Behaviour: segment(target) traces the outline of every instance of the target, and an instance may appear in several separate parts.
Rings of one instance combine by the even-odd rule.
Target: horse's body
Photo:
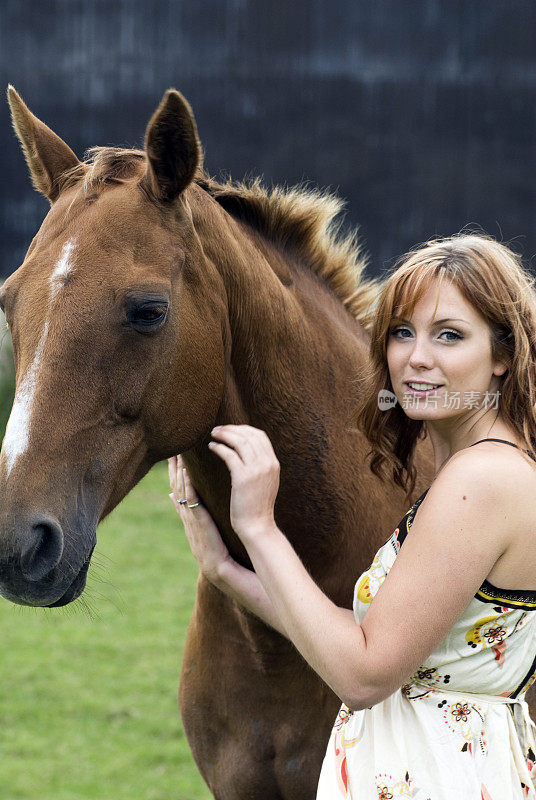
[[[216,521],[233,557],[246,564],[247,557],[229,522],[229,477],[226,467],[207,447],[211,428],[218,423],[247,423],[266,430],[282,467],[275,517],[317,582],[337,604],[350,606],[353,582],[406,509],[402,491],[374,477],[364,463],[368,444],[350,423],[357,398],[356,382],[366,368],[367,334],[360,321],[378,287],[361,279],[356,254],[348,242],[337,244],[325,228],[338,208],[332,200],[298,192],[269,195],[259,187],[220,186],[199,172],[199,147],[190,107],[177,93],[168,92],[148,127],[145,152],[103,149],[82,165],[66,145],[28,111],[16,93],[11,94],[13,117],[36,185],[53,204],[22,265],[8,280],[0,294],[13,335],[17,374],[17,394],[1,455],[0,588],[6,598],[31,605],[64,605],[82,592],[99,520],[113,508],[156,461],[181,452],[198,492]],[[311,800],[338,701],[286,641],[201,578],[188,636],[181,679],[180,704],[186,733],[200,771],[218,800]],[[418,453],[418,494],[432,479],[431,452]]]

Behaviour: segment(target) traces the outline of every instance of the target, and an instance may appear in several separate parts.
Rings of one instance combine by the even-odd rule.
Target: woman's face
[[[468,302],[454,285],[445,282],[441,288],[435,280],[415,307],[409,319],[393,318],[390,323],[387,344],[387,362],[394,392],[407,416],[417,420],[439,420],[472,414],[476,408],[499,408],[500,400],[497,394],[499,385],[498,377],[506,371],[506,366],[491,359],[491,331],[484,317]]]

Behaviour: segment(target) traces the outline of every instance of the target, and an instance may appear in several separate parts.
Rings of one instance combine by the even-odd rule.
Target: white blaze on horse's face
[[[11,471],[17,458],[26,450],[29,440],[30,420],[33,401],[37,384],[40,366],[48,331],[48,320],[44,328],[34,359],[21,382],[17,390],[12,409],[7,425],[2,447],[6,458],[7,476]]]
[[[62,249],[61,254],[49,279],[51,291],[51,301],[55,299],[59,291],[65,284],[65,279],[71,274],[72,270],[71,254],[75,246],[75,240],[70,238],[64,245]]]
[[[9,475],[17,459],[27,448],[29,443],[32,408],[38,382],[40,369],[50,323],[46,320],[34,358],[18,387],[9,419],[7,425],[2,445],[6,460],[7,475]],[[72,271],[72,265],[71,256],[75,246],[75,240],[70,239],[63,247],[59,258],[49,279],[51,303],[55,300],[67,277]]]

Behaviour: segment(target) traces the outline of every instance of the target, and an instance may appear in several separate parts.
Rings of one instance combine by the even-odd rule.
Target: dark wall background
[[[448,235],[470,222],[515,245],[530,262],[536,250],[536,4],[531,0],[448,0],[194,0],[3,0],[0,9],[0,84],[13,83],[34,112],[69,142],[80,157],[91,144],[141,145],[147,121],[165,89],[173,84],[187,96],[195,111],[210,172],[229,171],[233,177],[262,174],[268,183],[292,183],[305,179],[334,189],[348,201],[346,225],[358,225],[371,258],[370,273],[378,273],[409,247],[436,234]],[[6,103],[0,104],[0,207],[1,247],[0,274],[8,275],[19,263],[49,204],[31,189],[22,156],[10,127]]]

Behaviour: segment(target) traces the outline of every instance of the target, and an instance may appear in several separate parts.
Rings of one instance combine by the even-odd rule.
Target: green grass
[[[2,321],[3,317],[0,310],[0,443],[3,438],[6,426],[14,399],[15,383],[15,372],[13,360],[13,355],[10,335]]]
[[[167,464],[158,464],[100,527],[86,591],[80,600],[62,609],[38,609],[19,607],[0,599],[0,623],[2,650],[0,664],[0,800],[208,800],[211,796],[197,772],[182,731],[176,697],[185,634],[194,599],[197,568],[186,543],[178,517],[168,497]]]

